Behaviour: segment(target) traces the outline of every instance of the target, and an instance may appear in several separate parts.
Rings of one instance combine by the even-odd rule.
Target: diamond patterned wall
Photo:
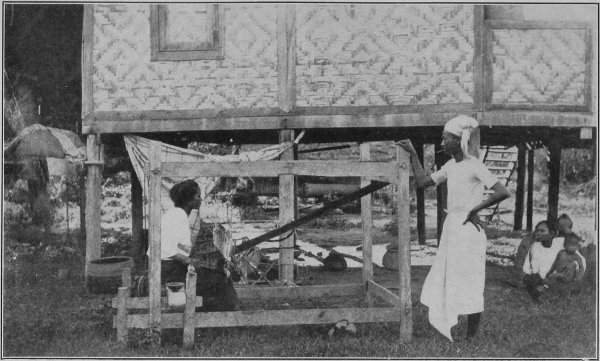
[[[297,42],[297,106],[387,106],[391,105],[469,103],[473,101],[473,6],[457,5],[424,5],[310,4],[296,5]]]
[[[537,104],[584,105],[585,73],[585,30],[573,29],[514,30],[496,29],[493,32],[493,59],[492,63],[493,83],[492,104]]]
[[[276,10],[275,6],[267,4],[224,4],[225,12],[224,60],[150,62],[150,45],[149,4],[96,4],[94,8],[93,101],[95,110],[167,110],[190,109],[215,109],[277,106]]]

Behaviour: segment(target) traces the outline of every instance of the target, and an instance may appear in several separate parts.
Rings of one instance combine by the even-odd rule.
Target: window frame
[[[213,12],[212,43],[204,44],[200,44],[201,49],[191,49],[187,50],[174,48],[166,43],[166,7],[169,4],[158,4],[154,5],[150,5],[151,56],[151,61],[178,61],[201,60],[224,60],[222,42],[223,28],[221,12],[221,7],[217,4],[213,4]]]

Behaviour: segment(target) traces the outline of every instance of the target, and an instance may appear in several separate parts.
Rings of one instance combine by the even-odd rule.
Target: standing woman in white
[[[485,260],[487,239],[482,224],[477,215],[478,211],[493,205],[509,197],[509,192],[489,171],[481,161],[467,152],[472,131],[479,125],[476,120],[463,114],[446,122],[442,136],[442,149],[453,157],[443,167],[430,175],[426,175],[418,159],[417,153],[409,140],[403,140],[397,143],[409,152],[414,175],[417,186],[421,188],[447,182],[448,191],[447,212],[436,257],[429,273],[424,283],[420,302],[429,307],[429,320],[432,325],[452,341],[450,328],[458,323],[458,314],[468,314],[467,338],[473,337],[477,331],[481,315],[484,308]],[[484,186],[495,192],[484,200]]]

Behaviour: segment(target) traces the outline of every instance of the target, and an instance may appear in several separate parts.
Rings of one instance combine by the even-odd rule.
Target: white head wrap
[[[446,131],[457,136],[461,137],[461,146],[463,153],[466,157],[470,157],[468,150],[469,141],[471,136],[472,131],[478,127],[478,123],[476,119],[465,115],[460,115],[456,117],[451,119],[446,123],[444,127],[444,131]]]

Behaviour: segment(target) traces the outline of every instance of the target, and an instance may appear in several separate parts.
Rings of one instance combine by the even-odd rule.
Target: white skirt
[[[429,322],[444,335],[451,340],[450,328],[458,323],[458,315],[482,312],[484,308],[485,262],[487,239],[484,230],[478,231],[472,223],[462,224],[466,217],[466,213],[462,212],[448,215],[444,223],[439,246],[434,262],[424,283],[420,301],[429,308]]]

